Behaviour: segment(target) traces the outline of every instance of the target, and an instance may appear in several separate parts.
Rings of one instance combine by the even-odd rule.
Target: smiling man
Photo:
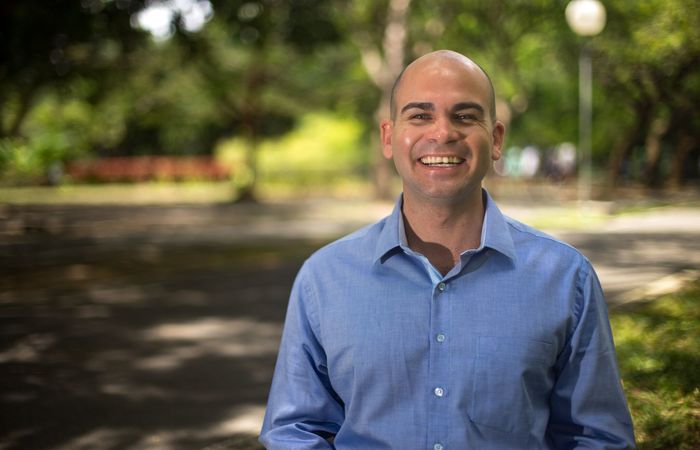
[[[605,303],[596,275],[587,259],[569,246],[502,215],[481,184],[493,160],[500,158],[505,129],[496,119],[493,86],[484,71],[471,60],[455,52],[441,51],[422,56],[407,67],[394,85],[390,118],[380,125],[384,156],[392,159],[403,182],[403,193],[390,216],[319,250],[301,268],[292,291],[281,345],[260,440],[269,449],[455,450],[474,449],[623,449],[635,447],[632,426],[620,382]]]

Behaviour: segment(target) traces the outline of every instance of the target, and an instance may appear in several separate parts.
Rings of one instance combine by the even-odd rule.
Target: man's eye
[[[430,119],[430,115],[425,113],[418,113],[411,116],[410,117],[411,120],[426,120]]]
[[[456,116],[457,120],[464,122],[469,122],[476,121],[478,120],[476,116],[471,114],[457,114]]]

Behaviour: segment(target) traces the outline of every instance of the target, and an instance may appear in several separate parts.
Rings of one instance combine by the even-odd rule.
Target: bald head
[[[496,118],[495,93],[492,82],[486,71],[476,63],[462,54],[449,50],[439,50],[422,56],[415,60],[403,69],[395,81],[391,91],[390,104],[390,112],[392,121],[396,119],[397,109],[396,101],[397,93],[401,87],[401,83],[404,77],[414,71],[419,71],[442,64],[460,68],[470,72],[475,72],[479,74],[487,85],[489,100],[489,114],[493,122]]]

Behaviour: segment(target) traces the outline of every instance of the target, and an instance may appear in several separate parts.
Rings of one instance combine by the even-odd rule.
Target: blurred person
[[[526,146],[522,151],[520,155],[519,168],[520,168],[519,175],[526,179],[532,179],[537,175],[540,165],[540,154],[539,149],[533,146]]]
[[[571,247],[503,215],[481,184],[492,162],[500,157],[506,128],[496,119],[493,85],[484,71],[466,56],[449,51],[437,51],[418,58],[405,69],[394,84],[390,119],[382,121],[380,132],[384,157],[392,159],[404,186],[392,215],[319,250],[304,263],[293,286],[260,441],[269,449],[401,449],[622,449],[634,447],[633,429],[621,386],[604,298],[596,275],[588,260]]]
[[[577,155],[576,146],[569,142],[560,144],[557,148],[557,161],[563,178],[568,178],[574,175],[576,171]]]
[[[505,152],[503,156],[505,168],[506,175],[510,177],[515,178],[519,177],[520,171],[520,161],[521,149],[518,147],[509,147]],[[497,161],[500,161],[500,157]]]

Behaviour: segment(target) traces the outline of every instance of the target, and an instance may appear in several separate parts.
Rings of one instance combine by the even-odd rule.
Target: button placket
[[[428,446],[434,450],[444,450],[441,440],[447,435],[448,413],[445,403],[448,392],[449,384],[448,370],[450,366],[448,350],[446,340],[449,328],[450,295],[447,282],[434,279],[431,307],[430,326],[431,331],[430,360],[430,378],[434,384],[431,393],[432,400],[431,405],[431,419],[429,423],[428,433],[430,437],[428,442],[433,442]]]

